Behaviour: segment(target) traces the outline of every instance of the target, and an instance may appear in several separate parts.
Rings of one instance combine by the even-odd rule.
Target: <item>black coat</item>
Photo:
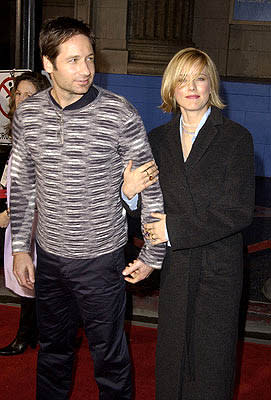
[[[236,344],[238,331],[238,317],[242,283],[243,248],[241,231],[251,223],[254,209],[254,158],[252,138],[248,131],[243,127],[223,116],[220,110],[212,108],[211,114],[197,136],[186,163],[184,164],[179,131],[179,114],[170,122],[153,130],[149,136],[152,151],[160,172],[160,182],[164,198],[167,228],[171,245],[168,250],[161,274],[156,374],[157,386],[156,400],[230,400],[233,386]]]

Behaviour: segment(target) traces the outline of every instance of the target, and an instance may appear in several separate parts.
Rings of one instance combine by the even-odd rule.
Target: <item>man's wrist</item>
[[[26,251],[15,251],[17,252],[13,252],[12,255],[13,256],[24,254],[30,255],[30,253]]]

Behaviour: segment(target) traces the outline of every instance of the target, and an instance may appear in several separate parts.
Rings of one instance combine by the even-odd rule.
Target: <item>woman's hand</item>
[[[5,228],[9,225],[10,219],[8,215],[7,210],[6,210],[0,213],[0,226],[1,228]]]
[[[166,236],[166,214],[156,213],[152,213],[151,216],[157,219],[159,219],[159,221],[151,223],[148,223],[144,225],[144,235],[146,239],[151,241],[150,242],[155,245],[162,243],[169,241],[168,240]]]
[[[136,169],[132,171],[132,160],[130,160],[124,172],[124,180],[122,188],[123,193],[128,199],[132,199],[135,195],[141,192],[145,189],[150,186],[158,180],[158,176],[159,172],[157,166],[153,160],[144,164]]]

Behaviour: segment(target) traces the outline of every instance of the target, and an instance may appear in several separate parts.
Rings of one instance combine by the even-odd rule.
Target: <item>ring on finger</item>
[[[144,234],[146,238],[149,238],[150,236],[150,232],[147,230],[145,230]]]
[[[152,181],[153,180],[153,176],[151,175],[149,175],[149,180]]]

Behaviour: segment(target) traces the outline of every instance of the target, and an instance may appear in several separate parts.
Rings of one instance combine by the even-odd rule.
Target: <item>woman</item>
[[[168,242],[167,253],[161,273],[156,374],[156,400],[228,400],[232,398],[233,391],[239,307],[242,285],[243,248],[241,231],[251,223],[254,206],[254,159],[252,139],[248,130],[223,116],[221,112],[224,106],[219,96],[219,79],[215,65],[207,54],[197,49],[187,48],[177,53],[166,68],[163,78],[161,92],[163,102],[161,108],[167,112],[174,112],[175,116],[170,122],[153,130],[149,136],[154,157],[159,169],[159,177],[164,199],[165,214],[153,214],[158,221],[145,225],[145,234],[154,243]],[[125,278],[132,283],[133,278]]]
[[[11,154],[6,170],[3,175],[1,182],[2,185],[6,186],[3,180],[5,175],[7,182],[7,204],[8,208],[0,214],[0,227],[6,227],[5,240],[4,260],[5,278],[6,287],[10,289],[20,296],[20,300],[21,306],[19,328],[15,338],[8,346],[0,349],[0,355],[15,355],[23,353],[29,345],[34,348],[37,343],[37,330],[35,304],[34,291],[21,287],[13,274],[13,260],[11,246],[11,233],[9,221],[9,202],[10,180],[10,168],[12,156]],[[10,101],[9,119],[12,123],[13,114],[20,103],[37,92],[45,89],[50,86],[46,77],[38,73],[32,72],[25,72],[15,78]],[[11,133],[11,122],[8,128],[9,134]]]

